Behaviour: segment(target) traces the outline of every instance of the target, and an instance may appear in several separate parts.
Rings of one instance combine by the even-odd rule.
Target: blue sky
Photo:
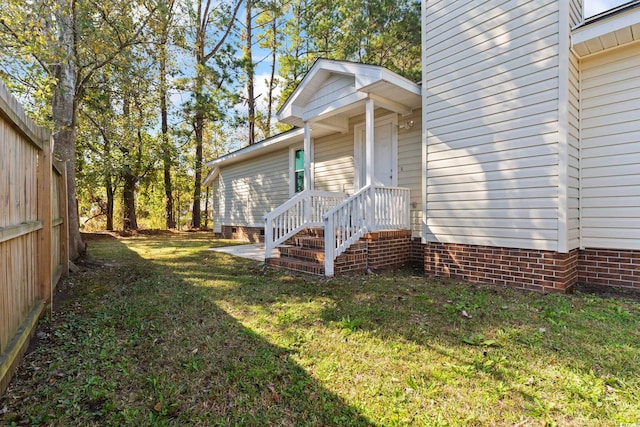
[[[622,4],[628,2],[628,0],[584,0],[584,7],[585,17],[589,17],[607,10]]]

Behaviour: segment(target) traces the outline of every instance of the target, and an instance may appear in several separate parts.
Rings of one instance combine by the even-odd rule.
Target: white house
[[[206,181],[214,188],[215,231],[225,237],[266,241],[268,257],[277,246],[281,256],[271,263],[322,274],[419,262],[428,274],[548,291],[567,291],[577,282],[640,288],[640,44],[640,1],[634,1],[584,21],[581,1],[433,1],[423,1],[423,82],[417,85],[381,67],[320,59],[279,111],[278,118],[295,129],[207,163],[213,169]]]

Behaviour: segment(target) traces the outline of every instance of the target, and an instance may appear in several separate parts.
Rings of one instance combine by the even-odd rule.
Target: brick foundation
[[[363,272],[369,270],[379,270],[387,268],[397,268],[409,264],[411,257],[411,231],[407,230],[384,230],[376,232],[369,233],[364,236],[336,259],[334,263],[334,272],[337,274],[346,273]]]
[[[426,273],[437,276],[446,277],[473,282],[508,286],[545,292],[567,292],[578,280],[577,268],[578,262],[578,251],[574,250],[566,254],[548,251],[454,244],[430,242],[424,246],[424,268]]]
[[[421,237],[416,237],[411,240],[410,245],[410,257],[409,262],[411,266],[423,269],[424,265],[424,246],[421,241]]]
[[[367,234],[362,238],[367,242],[368,250],[368,256],[367,267],[372,270],[384,268],[395,268],[403,266],[409,263],[410,259],[411,230],[386,230]]]
[[[224,226],[224,224],[221,228],[221,232],[220,234],[222,238],[227,239],[237,240],[244,241],[252,243],[260,243],[264,241],[264,227],[233,226]]]
[[[591,249],[579,250],[578,263],[578,281],[582,283],[640,289],[640,250]]]

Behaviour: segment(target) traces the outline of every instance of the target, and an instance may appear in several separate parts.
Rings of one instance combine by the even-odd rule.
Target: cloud
[[[256,99],[257,108],[261,110],[266,110],[268,91],[268,81],[270,77],[270,72],[256,74],[254,77],[254,96]],[[235,110],[242,114],[247,114],[247,106],[246,102],[235,105]],[[274,100],[281,94],[281,86],[276,86],[273,94]],[[242,95],[245,99],[247,96],[246,85],[242,90]]]

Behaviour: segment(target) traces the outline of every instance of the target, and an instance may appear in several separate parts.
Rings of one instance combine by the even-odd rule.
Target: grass
[[[0,425],[283,425],[287,426],[374,425],[617,425],[640,422],[640,303],[623,299],[605,299],[590,295],[549,295],[430,279],[409,270],[332,279],[288,275],[284,272],[266,269],[258,263],[207,250],[228,243],[200,232],[119,238],[107,236],[90,240],[90,255],[104,264],[71,275],[61,287],[69,297],[61,301],[52,319],[41,321],[35,349],[29,353],[0,404]]]

